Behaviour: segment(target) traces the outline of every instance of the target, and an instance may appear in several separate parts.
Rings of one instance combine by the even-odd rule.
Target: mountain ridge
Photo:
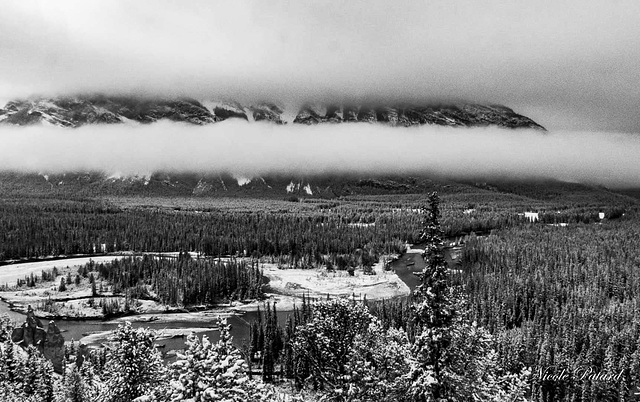
[[[461,127],[472,127],[495,126],[507,128],[528,128],[546,131],[543,126],[503,105],[494,104],[484,105],[466,102],[438,103],[368,102],[361,104],[305,104],[292,114],[287,112],[283,106],[273,102],[259,102],[245,105],[235,101],[198,100],[186,98],[149,99],[128,97],[94,95],[88,96],[45,98],[35,98],[27,100],[12,100],[0,109],[0,125],[26,126],[40,124],[71,128],[94,124],[148,124],[163,120],[167,120],[198,125],[211,124],[230,119],[241,119],[250,122],[268,122],[276,124],[301,124],[305,125],[351,123],[378,123],[394,126],[406,127],[420,125],[435,125]]]

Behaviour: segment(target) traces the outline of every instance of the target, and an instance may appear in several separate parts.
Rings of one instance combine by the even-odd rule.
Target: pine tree
[[[53,371],[53,367],[51,363],[46,359],[42,359],[39,365],[38,379],[37,386],[37,393],[41,402],[53,402],[55,397],[54,392],[54,383],[52,375]]]
[[[268,382],[272,381],[275,363],[275,359],[273,347],[275,331],[273,327],[273,322],[271,318],[271,311],[268,305],[265,309],[265,319],[266,325],[264,333],[264,346],[263,350],[262,373],[262,377],[263,381]]]
[[[446,400],[465,401],[508,400],[512,401],[523,400],[528,371],[518,374],[505,373],[498,365],[497,354],[493,348],[493,338],[486,330],[467,320],[464,314],[465,301],[458,289],[450,285],[449,273],[444,255],[443,233],[439,221],[440,214],[438,194],[432,193],[429,197],[429,206],[423,209],[425,218],[421,239],[426,242],[424,256],[426,265],[421,275],[421,283],[415,291],[414,317],[417,331],[412,349],[412,361],[409,378],[411,382],[409,393],[412,400],[420,402]]]
[[[23,389],[25,394],[30,395],[34,394],[36,391],[38,375],[39,370],[38,367],[39,360],[37,356],[38,352],[34,346],[30,345],[27,349],[27,359],[24,365],[23,376],[23,382],[24,384]]]
[[[160,354],[154,346],[155,334],[150,330],[140,328],[134,329],[128,321],[116,329],[113,336],[115,345],[109,352],[107,365],[104,372],[105,381],[109,386],[104,391],[102,398],[109,402],[129,402],[141,396],[156,392],[163,392],[165,369]]]
[[[168,392],[171,401],[191,401],[195,402],[210,401],[220,401],[239,402],[275,400],[272,391],[263,384],[255,382],[249,379],[246,372],[247,366],[240,352],[233,344],[229,325],[223,320],[219,320],[220,340],[215,343],[210,342],[205,335],[201,339],[193,334],[188,337],[186,343],[187,348],[184,353],[179,353],[176,362],[171,365],[171,375],[170,388]]]
[[[431,193],[428,200],[428,207],[423,207],[424,220],[421,241],[426,243],[423,255],[425,262],[425,267],[420,275],[421,283],[414,291],[414,297],[417,303],[414,305],[416,326],[419,334],[416,338],[414,348],[418,356],[419,364],[412,374],[416,392],[415,397],[420,400],[430,397],[436,400],[444,396],[444,388],[441,363],[443,355],[451,342],[452,331],[450,327],[456,313],[455,303],[448,282],[448,269],[443,250],[443,234],[439,222],[440,214],[438,193]]]
[[[456,301],[449,283],[449,272],[444,253],[444,235],[439,222],[440,214],[438,193],[431,193],[429,197],[429,207],[423,207],[424,225],[420,238],[421,243],[426,243],[423,255],[425,262],[425,267],[420,275],[421,283],[414,291],[415,300],[419,302],[416,307],[416,325],[421,326],[427,326],[431,328],[441,328],[449,326],[456,315],[455,306]]]
[[[293,378],[295,374],[294,371],[294,359],[293,352],[291,347],[291,343],[293,339],[295,332],[295,324],[294,319],[290,314],[287,319],[284,335],[282,364],[284,367],[284,376],[287,378]],[[294,309],[294,314],[297,313]]]
[[[73,367],[71,371],[65,375],[64,384],[64,390],[66,401],[71,402],[88,402],[85,397],[86,392],[85,389],[85,382],[77,368]]]
[[[91,293],[93,297],[97,296],[98,294],[95,278],[92,272],[91,274],[90,272],[89,279],[91,286]]]
[[[15,356],[14,345],[10,339],[4,342],[4,364],[6,372],[7,377],[10,382],[14,382],[18,380],[19,376],[19,368],[18,363]]]

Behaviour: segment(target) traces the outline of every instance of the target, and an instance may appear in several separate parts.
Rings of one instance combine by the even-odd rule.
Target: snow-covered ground
[[[56,260],[21,263],[0,266],[0,284],[5,284],[9,286],[15,286],[18,279],[23,279],[32,273],[39,276],[43,270],[49,270],[55,267],[60,268],[66,267],[75,268],[82,266],[88,263],[92,260],[96,263],[103,263],[112,261],[119,258],[123,258],[123,256],[108,256],[82,257]]]
[[[271,291],[282,295],[300,297],[304,294],[313,297],[331,296],[335,297],[342,296],[361,298],[366,296],[367,300],[375,300],[410,295],[410,288],[393,272],[383,270],[383,263],[379,262],[373,266],[376,275],[366,275],[360,270],[356,270],[354,276],[350,276],[346,271],[327,272],[325,268],[311,269],[280,269],[274,264],[263,264],[264,275],[269,278],[269,287]]]
[[[263,273],[269,280],[265,300],[249,302],[234,302],[204,311],[187,313],[149,300],[139,300],[131,307],[141,315],[134,317],[128,316],[113,321],[142,321],[149,320],[167,322],[203,322],[210,321],[213,315],[239,313],[256,310],[267,302],[276,302],[281,311],[290,310],[301,303],[303,295],[318,299],[329,297],[354,297],[358,299],[377,300],[409,295],[411,289],[392,271],[384,271],[382,261],[372,266],[376,275],[366,275],[358,268],[352,277],[347,271],[327,272],[326,268],[306,269],[280,269],[276,264],[268,263],[262,264]],[[14,305],[18,310],[25,311],[31,304],[39,317],[57,316],[102,318],[102,309],[99,304],[102,299],[117,300],[120,305],[124,305],[124,298],[113,295],[108,285],[103,282],[103,289],[98,296],[92,298],[90,285],[87,278],[82,278],[80,284],[70,283],[65,291],[59,291],[59,278],[69,273],[75,278],[77,268],[92,260],[97,263],[111,261],[122,256],[72,258],[63,260],[16,264],[0,267],[0,278],[11,286],[15,285],[15,281],[33,273],[39,277],[42,270],[47,270],[57,267],[61,275],[53,282],[38,282],[35,288],[24,287],[0,292],[0,298]],[[54,303],[54,313],[44,311],[44,303],[47,299]],[[177,255],[177,253],[162,253],[162,255]]]

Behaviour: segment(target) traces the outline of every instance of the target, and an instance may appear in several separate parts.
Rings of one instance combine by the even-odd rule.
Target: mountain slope
[[[41,197],[58,197],[69,199],[119,196],[136,197],[142,200],[151,197],[224,198],[255,198],[296,200],[301,199],[330,199],[346,197],[389,196],[391,200],[400,195],[425,194],[436,191],[454,198],[463,203],[483,203],[498,199],[527,210],[532,205],[559,202],[563,205],[597,205],[605,209],[615,205],[637,205],[639,200],[602,187],[551,180],[533,180],[521,181],[495,180],[488,182],[461,181],[430,176],[426,174],[407,175],[328,174],[308,176],[289,174],[246,177],[225,173],[190,173],[160,172],[132,176],[94,172],[58,173],[32,173],[0,172],[0,194],[5,198],[30,196],[35,200]],[[423,198],[416,196],[417,201]]]
[[[161,120],[167,120],[199,125],[209,124],[233,118],[238,118],[252,122],[263,121],[279,124],[286,124],[285,109],[274,103],[266,102],[244,105],[234,101],[223,102],[207,100],[201,102],[193,99],[147,99],[127,97],[85,96],[79,97],[42,98],[10,101],[0,110],[0,124],[22,126],[36,124],[44,124],[63,127],[77,127],[90,124],[152,123]],[[530,128],[544,130],[542,126],[525,116],[516,113],[510,108],[500,105],[483,105],[461,102],[448,104],[417,104],[413,103],[346,105],[304,105],[295,115],[292,123],[310,125],[315,124],[352,122],[381,123],[393,126],[437,125],[466,127],[495,126],[510,128]]]

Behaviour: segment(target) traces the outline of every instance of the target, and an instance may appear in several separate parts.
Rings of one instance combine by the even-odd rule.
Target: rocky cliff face
[[[111,124],[131,122],[150,123],[163,119],[186,122],[194,124],[203,124],[212,123],[218,120],[208,109],[198,102],[190,100],[143,100],[123,98],[88,97],[86,98],[64,98],[42,99],[23,101],[10,101],[0,112],[0,121],[5,124],[26,125],[41,123],[64,127],[76,127],[89,124]]]
[[[90,124],[151,123],[161,120],[167,120],[201,125],[214,123],[229,119],[240,119],[252,122],[263,121],[279,124],[288,123],[284,107],[268,102],[246,105],[236,102],[200,101],[189,99],[150,99],[97,96],[85,96],[10,101],[0,111],[0,124],[17,125],[46,124],[64,127],[77,127]],[[331,104],[323,105],[305,105],[293,115],[292,124],[358,123],[380,123],[393,126],[437,125],[466,127],[495,126],[510,128],[531,128],[545,130],[542,126],[527,117],[516,113],[510,108],[499,105],[481,105],[469,103],[435,104],[418,104],[412,103],[380,104],[346,105]]]
[[[369,105],[355,106],[351,105],[322,107],[304,106],[295,119],[293,123],[310,124],[352,122],[383,123],[394,126],[411,126],[429,124],[449,126],[475,127],[492,125],[511,128],[526,128],[545,129],[540,125],[526,117],[518,114],[508,107],[497,105],[485,105],[459,103],[455,104],[423,105],[413,105],[409,104],[373,106]]]
[[[29,306],[26,319],[22,326],[14,329],[12,335],[12,341],[25,349],[29,346],[35,346],[45,357],[51,361],[55,371],[62,374],[65,348],[64,347],[64,339],[60,331],[54,322],[50,321],[46,332],[41,322],[34,314],[33,310]]]

